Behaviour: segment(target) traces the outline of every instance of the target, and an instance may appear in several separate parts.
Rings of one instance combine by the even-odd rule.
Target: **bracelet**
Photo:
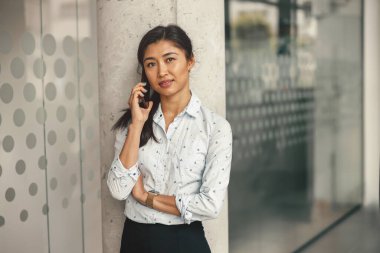
[[[152,192],[148,192],[148,197],[147,195],[146,204],[145,202],[146,206],[147,206],[153,209],[153,200],[155,196],[159,195],[159,194]]]

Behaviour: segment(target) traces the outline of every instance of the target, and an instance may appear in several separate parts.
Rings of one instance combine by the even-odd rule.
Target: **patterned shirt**
[[[121,162],[119,156],[127,135],[127,129],[117,131],[115,145],[115,156],[108,173],[107,184],[113,197],[119,200],[126,200],[124,213],[129,219],[142,223],[159,223],[167,225],[189,223],[197,220],[201,221],[216,218],[220,212],[223,204],[229,183],[232,155],[232,130],[228,121],[216,113],[201,105],[201,101],[191,89],[191,98],[185,109],[176,116],[165,133],[165,121],[160,103],[153,117],[153,131],[159,143],[150,138],[146,145],[138,149],[138,162],[129,168],[125,168]],[[163,195],[175,196],[176,205],[181,214],[181,217],[152,209],[141,204],[133,197],[131,192],[137,180],[141,174],[145,190],[149,191],[153,190]]]

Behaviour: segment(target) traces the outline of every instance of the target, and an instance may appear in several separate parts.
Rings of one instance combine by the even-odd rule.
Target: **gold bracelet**
[[[158,195],[157,193],[148,192],[148,196],[146,200],[146,206],[147,206],[153,209],[153,203],[154,197]]]

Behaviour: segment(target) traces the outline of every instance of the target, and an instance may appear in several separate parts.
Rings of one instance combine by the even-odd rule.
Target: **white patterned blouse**
[[[165,132],[165,120],[162,113],[161,102],[153,118],[153,131],[160,143],[156,143],[152,138],[144,146],[139,148],[138,161],[131,168],[125,168],[119,159],[119,155],[124,144],[127,133],[127,129],[117,131],[115,145],[115,156],[108,173],[107,184],[113,197],[119,200],[126,200],[124,213],[129,219],[142,223],[159,223],[168,225],[190,223],[197,220],[201,221],[216,218],[220,212],[225,198],[230,176],[232,153],[232,130],[228,121],[216,113],[201,105],[201,101],[192,90],[191,98],[186,108],[178,114]],[[177,209],[181,212],[181,217],[155,210],[141,204],[133,197],[131,192],[137,179],[142,174],[145,191],[154,190],[164,195],[175,196]]]

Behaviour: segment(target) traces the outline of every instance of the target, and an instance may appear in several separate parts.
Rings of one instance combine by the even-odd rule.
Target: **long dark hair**
[[[140,66],[142,70],[141,77],[141,82],[145,82],[150,86],[149,80],[147,78],[144,69],[143,61],[145,52],[148,46],[153,43],[157,42],[161,40],[167,40],[172,42],[179,48],[185,51],[186,60],[190,60],[193,56],[192,44],[190,39],[187,35],[185,31],[178,26],[173,24],[166,26],[157,26],[146,33],[140,41],[137,53],[137,58]],[[153,117],[158,108],[160,101],[160,95],[151,88],[150,87],[152,94],[150,100],[153,101],[153,106],[149,114],[148,118],[144,124],[140,138],[140,147],[144,146],[152,136],[157,143],[158,141],[153,132]],[[114,131],[127,128],[131,121],[132,117],[130,108],[126,108],[120,111],[125,112],[112,127],[111,130]]]

